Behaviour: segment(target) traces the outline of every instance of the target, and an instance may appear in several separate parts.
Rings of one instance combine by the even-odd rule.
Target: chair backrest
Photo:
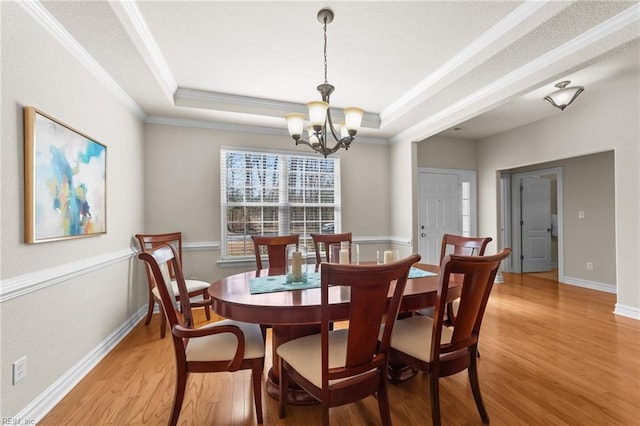
[[[492,241],[492,237],[467,237],[450,234],[443,234],[440,255],[440,264],[447,254],[470,255],[483,256],[487,245]]]
[[[312,238],[315,252],[316,262],[316,266],[323,262],[321,251],[325,251],[325,260],[323,261],[329,262],[329,248],[330,244],[335,244],[343,242],[352,242],[352,232],[347,233],[331,234],[310,234]]]
[[[477,343],[480,327],[492,287],[501,261],[511,254],[511,248],[504,248],[498,254],[487,256],[470,256],[451,254],[444,257],[441,267],[433,324],[432,341],[430,358],[431,362],[440,359],[442,355],[458,352],[461,357],[469,355],[468,349]],[[458,280],[462,280],[462,287],[459,306],[452,335],[444,344],[441,340],[443,330],[444,314],[446,308],[449,283]]]
[[[323,264],[321,268],[321,323],[322,357],[322,388],[327,389],[330,380],[362,374],[379,374],[381,370],[386,374],[387,357],[392,329],[395,322],[411,265],[420,260],[420,255],[415,254],[396,262],[380,265]],[[329,357],[328,336],[332,319],[329,301],[329,286],[342,286],[341,291],[346,287],[350,293],[350,301],[349,328],[345,368],[333,368],[329,371]],[[390,303],[388,301],[388,293],[394,281],[395,285]],[[384,323],[383,336],[378,346],[380,326]]]
[[[179,262],[182,262],[182,241],[181,232],[171,232],[173,233],[153,234],[136,234],[135,236],[139,243],[141,251],[145,252],[153,248],[161,246],[166,244],[170,244],[176,248]],[[175,279],[175,273],[172,267],[170,265],[169,270],[171,279]],[[153,277],[149,275],[150,271],[147,266],[147,273],[149,278],[153,281]]]
[[[146,264],[151,273],[159,293],[164,312],[171,328],[175,325],[181,325],[188,328],[193,328],[193,317],[187,289],[178,255],[177,249],[168,243],[163,245],[154,247],[139,253],[138,258],[146,262]],[[174,294],[173,288],[169,274],[171,268],[174,272],[176,281],[178,286],[179,294]],[[182,340],[174,336],[174,340]]]
[[[256,261],[256,269],[259,270],[263,269],[262,258],[263,251],[261,247],[265,247],[268,256],[269,268],[286,269],[287,263],[287,259],[286,246],[294,244],[298,248],[299,240],[299,234],[291,234],[293,235],[281,236],[252,236]]]

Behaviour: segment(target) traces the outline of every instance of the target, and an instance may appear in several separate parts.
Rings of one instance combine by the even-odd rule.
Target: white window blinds
[[[300,243],[313,252],[313,245],[310,237],[310,233],[329,233],[340,232],[340,175],[338,158],[323,158],[294,154],[222,149],[221,157],[222,258],[253,257],[253,244],[250,235],[265,235],[270,236],[294,234],[300,234]]]

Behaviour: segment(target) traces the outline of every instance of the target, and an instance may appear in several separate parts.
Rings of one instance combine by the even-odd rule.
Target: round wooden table
[[[209,288],[209,292],[215,312],[223,317],[244,322],[272,325],[272,367],[269,372],[266,385],[267,393],[277,399],[279,394],[279,358],[275,349],[281,344],[292,339],[319,332],[320,314],[320,289],[316,288],[257,294],[251,294],[249,285],[250,279],[257,276],[280,275],[284,274],[283,269],[273,270],[265,269],[260,271],[251,271],[230,276],[213,283]],[[435,305],[437,289],[439,280],[438,276],[408,279],[399,312],[411,312]],[[332,316],[336,321],[348,319],[349,307],[349,294],[342,292],[340,286],[329,288],[329,299],[332,306]],[[289,393],[289,404],[307,404],[316,403],[302,389],[291,389]],[[433,265],[417,264],[413,266],[436,274],[440,267]],[[460,286],[452,286],[448,293],[448,299],[452,300],[460,296]],[[389,292],[389,298],[393,294],[393,284]]]

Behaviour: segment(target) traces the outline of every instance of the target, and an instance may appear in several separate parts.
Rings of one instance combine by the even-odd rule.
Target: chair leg
[[[284,361],[281,358],[280,361],[279,390],[279,418],[284,418],[286,413],[287,394],[288,384],[288,375],[283,366]]]
[[[252,378],[253,386],[254,402],[256,414],[257,423],[262,425],[263,421],[262,400],[261,398],[262,392],[261,388],[262,384],[262,375],[264,367],[263,362],[256,360],[252,366]]]
[[[155,305],[155,299],[151,293],[150,292],[149,298],[147,316],[146,314],[144,325],[145,323],[145,326],[149,325],[150,322],[153,314],[153,312]]]
[[[484,424],[489,424],[489,417],[483,403],[482,399],[479,385],[479,381],[477,371],[477,347],[470,348],[470,365],[468,369],[468,373],[471,387],[475,402],[481,418]]]
[[[204,307],[206,319],[208,321],[210,321],[211,317],[209,306],[207,303]],[[210,301],[210,299],[207,288],[206,290],[203,290],[203,299],[206,301]]]
[[[441,422],[440,416],[439,393],[439,378],[431,372],[430,377],[430,396],[432,416],[432,422],[433,426],[440,426]]]
[[[327,405],[323,405],[322,412],[323,410],[323,426],[330,426],[329,417],[329,408]]]
[[[160,306],[160,332],[161,338],[164,338],[166,334],[166,327],[167,329],[166,322],[166,317],[162,306]]]
[[[260,324],[260,327],[263,339],[266,343],[266,339],[267,329],[271,327],[270,325],[262,324]]]
[[[386,371],[381,373],[381,382],[379,387],[377,396],[379,408],[382,424],[385,426],[391,426],[392,422],[391,421],[388,393],[386,375]]]
[[[178,368],[176,379],[176,385],[173,405],[169,425],[173,426],[177,425],[178,420],[185,395],[186,385],[188,374],[186,370],[182,370]]]

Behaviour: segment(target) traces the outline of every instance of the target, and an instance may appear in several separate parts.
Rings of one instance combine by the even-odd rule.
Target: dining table
[[[314,333],[319,333],[321,318],[321,299],[319,286],[300,288],[295,284],[276,286],[269,291],[256,290],[256,283],[272,280],[283,280],[287,272],[281,268],[273,268],[238,273],[221,279],[210,286],[208,291],[211,298],[213,310],[222,317],[238,321],[272,326],[272,365],[267,375],[266,392],[275,399],[279,399],[279,357],[276,350],[279,345],[293,339]],[[409,315],[414,311],[435,306],[439,279],[439,266],[426,264],[414,264],[406,284],[400,308],[400,315]],[[329,300],[332,321],[348,320],[350,296],[347,288],[337,285],[329,287]],[[288,403],[300,405],[318,403],[303,390],[292,383],[288,392]],[[389,365],[389,378],[395,382],[399,382],[416,373],[400,366]],[[453,300],[460,296],[461,284],[452,283],[447,293],[447,300]],[[388,296],[390,301],[395,286],[395,282],[390,285]],[[316,278],[320,274],[315,270]]]

